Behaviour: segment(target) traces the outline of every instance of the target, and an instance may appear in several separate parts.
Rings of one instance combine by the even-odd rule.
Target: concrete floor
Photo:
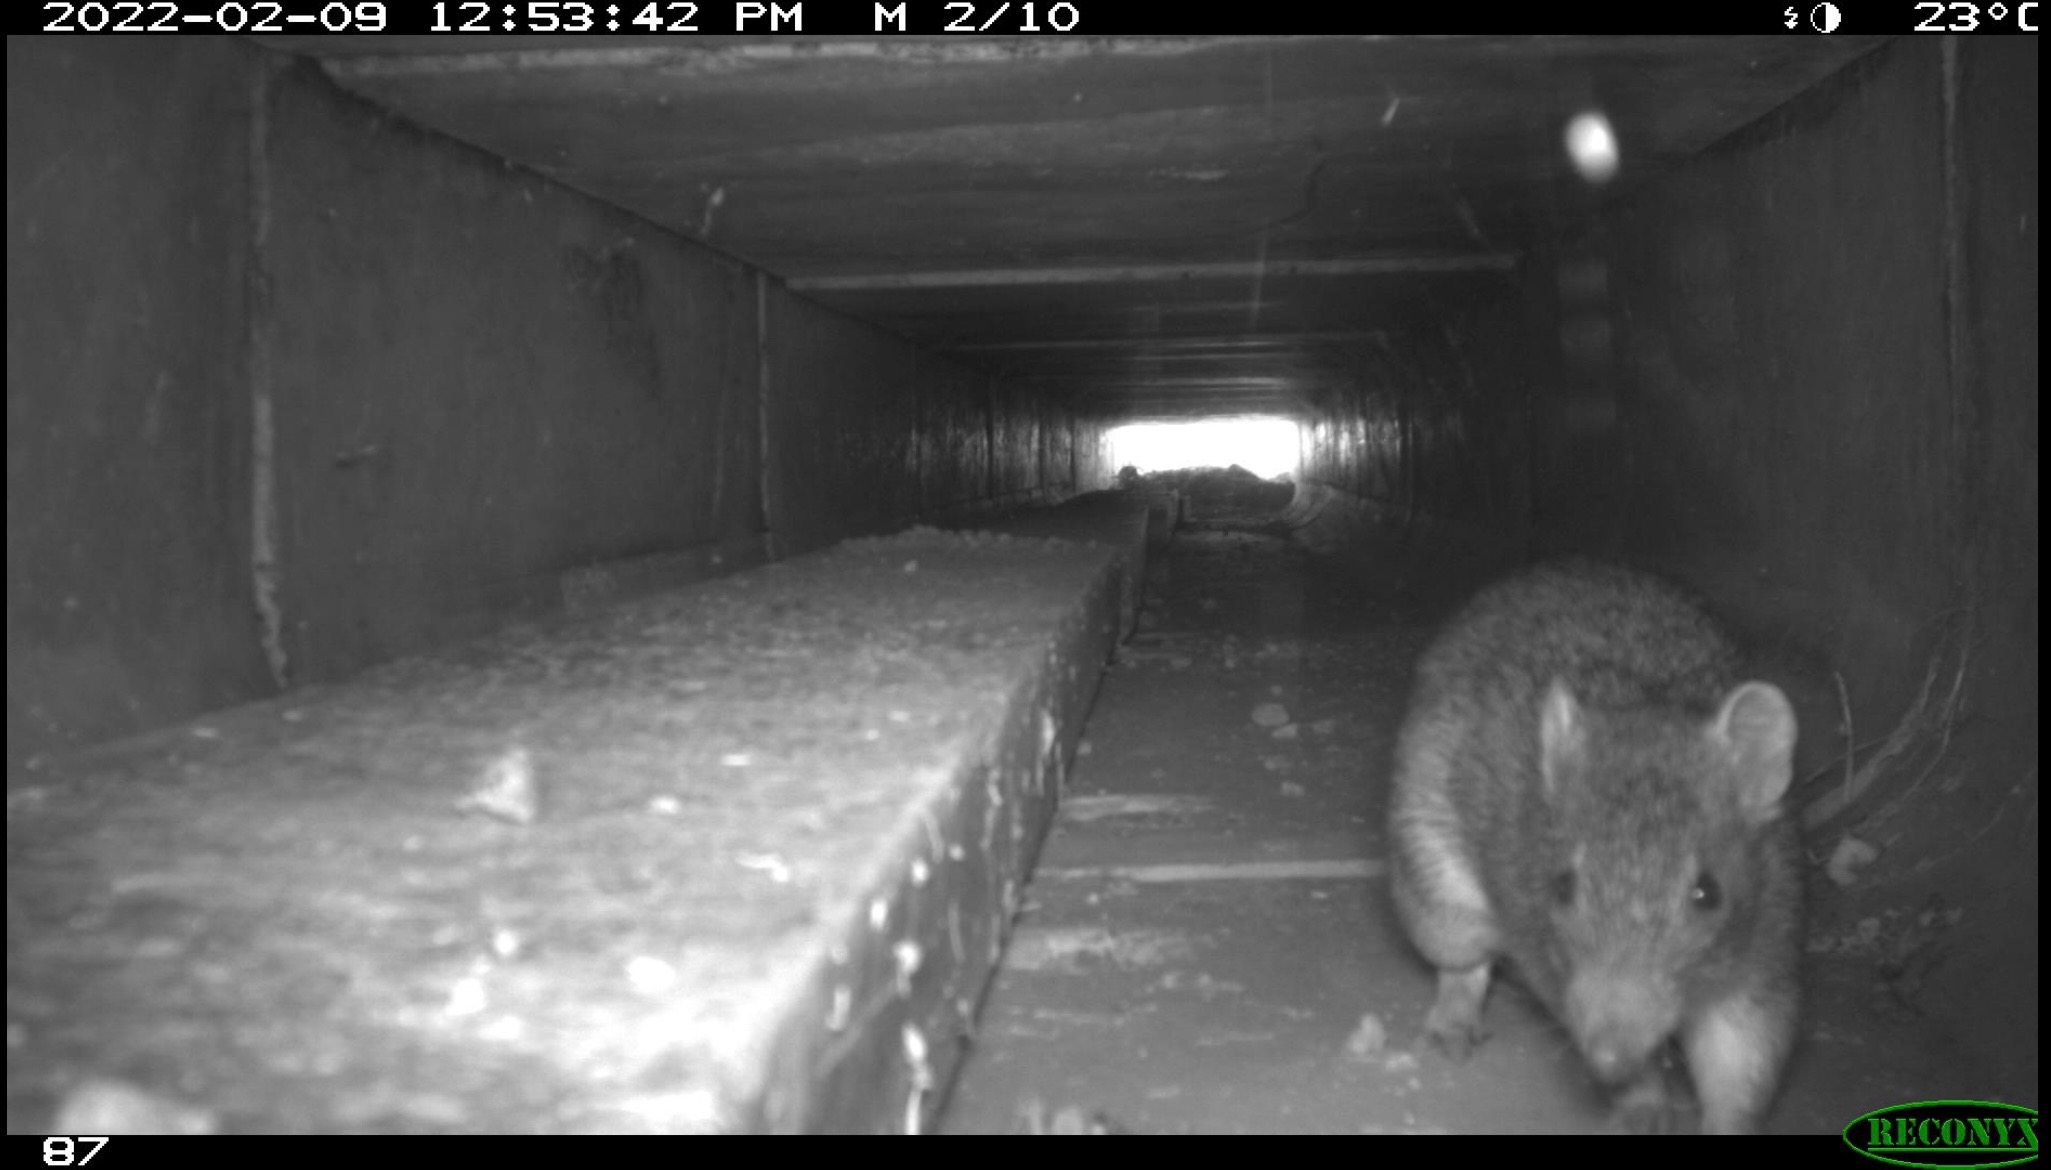
[[[1499,980],[1488,1007],[1492,1039],[1463,1065],[1418,1042],[1432,977],[1401,937],[1386,903],[1381,825],[1390,741],[1402,711],[1410,665],[1465,584],[1421,604],[1394,601],[1389,583],[1313,559],[1245,517],[1186,526],[1151,578],[1143,625],[1103,683],[1064,802],[941,1129],[951,1133],[1608,1132],[1607,1107],[1562,1033],[1511,980]],[[1788,1082],[1766,1126],[1774,1132],[1836,1132],[1860,1111],[1900,1101],[1998,1091],[1972,1077],[1969,1059],[1925,1021],[1891,1018],[1876,1006],[1869,962],[1809,958],[1810,1006]],[[1811,938],[1830,928],[1828,906],[1812,909]]]

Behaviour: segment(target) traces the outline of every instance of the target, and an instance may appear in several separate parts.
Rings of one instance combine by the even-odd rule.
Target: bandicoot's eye
[[[1570,867],[1559,871],[1549,880],[1549,891],[1556,904],[1562,908],[1571,906],[1575,900],[1577,884],[1575,871]]]
[[[1691,903],[1695,909],[1705,912],[1712,912],[1720,909],[1723,903],[1723,892],[1720,884],[1714,876],[1706,871],[1699,874],[1690,894]]]

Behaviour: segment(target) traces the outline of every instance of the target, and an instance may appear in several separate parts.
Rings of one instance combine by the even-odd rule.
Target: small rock
[[[1376,1013],[1365,1013],[1346,1040],[1345,1049],[1348,1055],[1355,1059],[1372,1059],[1386,1047],[1388,1038],[1386,1027]]]
[[[1021,1111],[1022,1128],[1027,1135],[1047,1136],[1119,1135],[1128,1132],[1100,1110],[1087,1110],[1077,1105],[1067,1105],[1051,1109],[1042,1102],[1034,1098]]]
[[[649,956],[637,956],[628,962],[625,969],[630,984],[641,994],[660,994],[674,988],[680,976],[674,966],[663,960]]]
[[[482,779],[472,791],[457,802],[457,808],[466,811],[477,811],[522,825],[533,823],[539,815],[539,791],[530,753],[522,746],[505,753],[488,766]]]
[[[1857,879],[1857,872],[1878,858],[1880,852],[1876,847],[1854,836],[1847,834],[1837,844],[1826,867],[1826,873],[1833,882],[1841,887],[1847,887]]]
[[[482,976],[472,972],[456,980],[442,1009],[444,1015],[452,1019],[472,1017],[482,1012],[489,1006],[489,994]]]

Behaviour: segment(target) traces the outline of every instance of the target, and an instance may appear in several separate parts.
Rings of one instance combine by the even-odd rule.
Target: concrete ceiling
[[[1479,288],[1509,279],[1524,248],[1567,217],[1630,189],[1763,115],[1880,43],[1874,38],[1775,36],[1695,38],[892,38],[812,37],[572,38],[432,38],[266,37],[269,46],[318,58],[339,84],[418,123],[484,148],[779,275],[797,290],[980,369],[1039,382],[1083,410],[1112,417],[1286,409],[1359,368],[1352,356],[1378,332],[1442,316]],[[1567,118],[1592,106],[1608,115],[1622,145],[1622,171],[1599,191],[1575,175],[1560,146]]]

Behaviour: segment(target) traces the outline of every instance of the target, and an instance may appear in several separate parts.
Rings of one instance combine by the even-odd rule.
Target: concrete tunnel
[[[1602,1132],[1615,1124],[1571,1041],[1511,973],[1490,996],[1488,1044],[1458,1063],[1419,1039],[1434,980],[1388,909],[1383,810],[1412,664],[1441,621],[1487,580],[1553,554],[1589,554],[1657,570],[1703,595],[1800,718],[1789,814],[1803,829],[1802,1016],[1766,1131],[1833,1133],[1869,1109],[1934,1098],[2037,1105],[2038,75],[2035,39],[1992,37],[11,37],[8,41],[8,1126],[10,1133]],[[1120,468],[1111,437],[1124,424],[1252,419],[1294,425],[1294,463],[1275,479],[1221,466]]]

